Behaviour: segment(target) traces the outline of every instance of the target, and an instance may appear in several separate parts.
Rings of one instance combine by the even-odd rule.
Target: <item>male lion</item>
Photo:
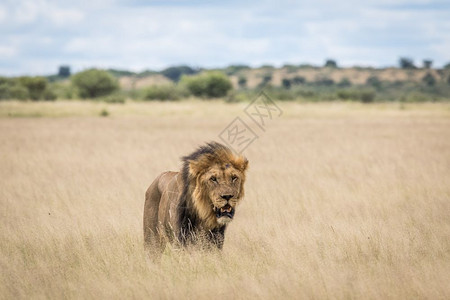
[[[181,172],[164,172],[155,179],[146,192],[143,223],[145,245],[147,249],[159,254],[163,251],[167,242],[183,245],[195,244],[201,241],[209,247],[214,246],[221,249],[223,245],[226,226],[232,220],[235,213],[235,207],[244,195],[245,172],[248,166],[248,161],[245,157],[234,155],[230,149],[223,145],[215,142],[211,142],[199,148],[194,152],[182,158],[183,164]]]

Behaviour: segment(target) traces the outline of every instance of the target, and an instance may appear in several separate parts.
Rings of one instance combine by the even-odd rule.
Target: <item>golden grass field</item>
[[[0,299],[73,299],[419,299],[450,299],[450,104],[383,104],[327,103],[315,104],[277,103],[284,112],[281,118],[275,119],[245,153],[250,162],[245,199],[237,210],[235,219],[228,228],[223,253],[215,253],[166,250],[160,263],[155,263],[146,257],[143,248],[142,219],[145,191],[154,178],[164,170],[179,170],[181,157],[207,141],[218,140],[217,135],[237,116],[243,116],[244,104],[208,103],[192,100],[173,103],[128,103],[120,105],[73,101],[49,103],[0,102]],[[109,113],[108,117],[99,117],[103,109]]]

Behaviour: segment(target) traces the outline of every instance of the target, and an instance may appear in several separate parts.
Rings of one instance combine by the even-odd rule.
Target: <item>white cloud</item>
[[[322,64],[326,58],[335,58],[340,65],[359,64],[373,64],[378,65],[395,64],[399,55],[409,55],[418,59],[425,55],[438,62],[449,59],[447,52],[450,41],[450,26],[446,18],[450,10],[420,10],[407,8],[411,4],[429,5],[430,1],[385,0],[364,2],[354,0],[339,2],[326,0],[242,2],[217,2],[213,4],[195,5],[187,3],[155,6],[144,2],[139,6],[132,6],[125,0],[126,6],[115,0],[108,0],[107,4],[100,0],[84,0],[80,2],[48,0],[7,0],[9,4],[0,4],[0,37],[3,45],[12,45],[3,53],[14,53],[8,65],[14,64],[10,72],[26,73],[31,71],[53,73],[59,64],[70,64],[74,70],[90,66],[117,67],[136,70],[164,68],[169,65],[184,63],[196,66],[222,66],[232,63],[260,64],[305,63]],[[395,5],[404,7],[391,8]]]
[[[4,46],[0,45],[0,57],[6,58],[10,58],[14,57],[17,53],[17,49],[11,46]]]
[[[22,0],[17,2],[11,6],[12,16],[12,22],[16,22],[19,24],[26,24],[49,21],[56,25],[62,25],[66,24],[77,23],[83,20],[84,14],[81,8],[74,8],[60,7],[48,0]]]

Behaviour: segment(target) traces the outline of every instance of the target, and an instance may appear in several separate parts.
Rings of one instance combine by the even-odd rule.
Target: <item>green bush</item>
[[[374,101],[376,94],[376,92],[372,90],[362,90],[360,96],[360,100],[364,103],[369,103]]]
[[[58,98],[57,97],[56,93],[52,90],[50,89],[46,89],[43,94],[43,99],[49,101],[54,101]]]
[[[76,89],[73,85],[68,82],[54,82],[49,85],[49,89],[55,94],[58,99],[71,99],[76,97]]]
[[[352,89],[342,89],[344,90],[339,90],[335,93],[339,99],[346,100],[358,100],[364,103],[366,103],[373,102],[375,98],[376,94],[374,90],[370,89],[364,89],[360,90]]]
[[[0,77],[0,99],[9,99],[26,100],[30,99],[35,100],[55,100],[56,96],[52,90],[50,90],[47,79],[43,77],[34,77],[25,76],[21,77],[15,78],[10,78]]]
[[[10,97],[11,99],[24,100],[30,99],[30,97],[28,89],[23,86],[19,85],[15,85],[11,87],[9,93],[10,93]]]
[[[343,89],[345,90],[338,90],[337,93],[336,92],[338,98],[344,100],[357,100],[359,97],[359,93],[356,91],[348,89]]]
[[[29,77],[25,76],[27,77],[20,77],[17,79],[19,84],[27,89],[29,94],[29,98],[33,100],[37,100],[44,99],[44,93],[46,92],[47,86],[48,83],[46,78],[42,77]]]
[[[105,102],[108,103],[112,103],[121,104],[125,103],[125,96],[120,93],[115,93],[99,98],[100,100]]]
[[[222,73],[218,72],[210,72],[192,76],[183,76],[181,79],[181,84],[187,88],[194,96],[212,98],[222,97],[226,96],[228,92],[232,89],[232,84],[228,77]]]
[[[102,70],[90,69],[85,71],[77,73],[73,76],[71,80],[73,85],[78,89],[79,96],[82,98],[95,98],[108,95],[119,89],[118,88],[118,84],[115,78],[107,72]]]
[[[159,100],[164,101],[177,100],[181,98],[183,96],[185,96],[181,88],[174,85],[154,85],[156,86],[151,86],[147,88],[143,91],[143,99],[146,100]]]

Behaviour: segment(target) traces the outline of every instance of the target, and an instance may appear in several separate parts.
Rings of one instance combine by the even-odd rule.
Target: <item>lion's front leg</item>
[[[210,231],[210,235],[209,242],[215,246],[219,249],[222,249],[223,247],[224,241],[224,237],[226,226],[223,226],[223,227],[216,229]]]

